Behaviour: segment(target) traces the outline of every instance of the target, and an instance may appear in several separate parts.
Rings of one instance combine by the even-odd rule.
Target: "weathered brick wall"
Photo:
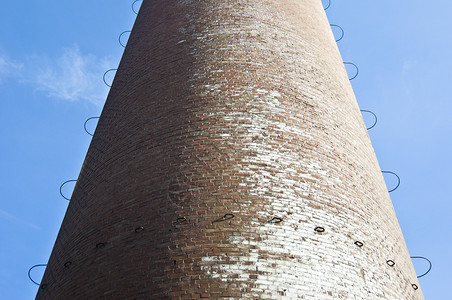
[[[419,285],[379,167],[349,81],[320,0],[145,0],[135,25],[92,141],[53,251],[37,299],[196,299],[200,298],[313,299],[423,299],[422,292],[411,285]],[[316,227],[324,227],[324,233],[314,232]],[[387,264],[388,259],[395,262],[393,268]]]

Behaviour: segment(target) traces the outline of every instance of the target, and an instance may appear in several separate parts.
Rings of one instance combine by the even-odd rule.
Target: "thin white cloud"
[[[19,219],[19,218],[12,214],[4,210],[0,209],[0,218],[13,223],[18,224],[26,225],[31,228],[36,230],[40,230],[41,229],[40,227],[36,225]]]
[[[22,69],[23,65],[23,64],[16,62],[12,60],[6,55],[2,53],[0,53],[0,82],[5,78],[8,76],[16,74]]]
[[[404,61],[402,67],[401,74],[402,86],[406,95],[412,95],[414,86],[413,85],[414,81],[412,79],[414,75],[418,73],[419,72],[415,72],[419,69],[419,61],[416,59],[412,59],[412,58]]]
[[[31,62],[34,67],[30,70],[31,80],[36,86],[36,89],[45,93],[49,97],[70,101],[88,101],[97,105],[103,105],[109,88],[105,86],[102,80],[102,76],[107,69],[110,69],[113,64],[112,59],[104,58],[100,58],[89,54],[85,55],[81,53],[79,47],[75,46],[65,49],[60,57],[52,61],[48,57],[36,56],[32,57]]]
[[[0,217],[9,221],[15,220],[16,218],[16,217],[8,212],[1,209],[0,210]]]

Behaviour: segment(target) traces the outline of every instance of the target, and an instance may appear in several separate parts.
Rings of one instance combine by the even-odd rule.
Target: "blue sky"
[[[87,118],[99,115],[108,91],[102,80],[103,71],[117,67],[123,50],[117,40],[121,32],[131,29],[135,16],[131,9],[132,0],[117,0],[39,1],[24,0],[3,2],[0,12],[0,138],[0,292],[3,299],[33,299],[38,288],[26,277],[29,267],[47,262],[68,203],[59,194],[59,186],[64,181],[77,178],[91,138],[82,127]],[[333,0],[327,12],[331,24],[341,25],[346,35],[338,44],[344,60],[358,64],[360,73],[352,82],[361,109],[373,110],[378,116],[378,125],[369,131],[381,168],[396,172],[402,179],[401,185],[391,195],[411,256],[427,256],[434,264],[431,272],[419,280],[426,299],[443,300],[449,293],[452,264],[451,204],[449,192],[452,166],[451,111],[452,62],[449,58],[452,41],[450,18],[452,2],[448,0],[410,1],[378,0]],[[415,259],[414,264],[419,275],[429,266]],[[35,269],[32,275],[38,282],[43,270]],[[62,192],[70,196],[72,186],[68,184]],[[388,176],[387,183],[389,188],[395,184],[394,179]],[[366,115],[365,119],[370,125],[373,121]],[[95,121],[87,125],[92,131]]]

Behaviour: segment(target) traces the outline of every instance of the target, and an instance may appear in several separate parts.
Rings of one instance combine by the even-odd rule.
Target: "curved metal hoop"
[[[422,259],[426,260],[429,264],[429,267],[427,271],[421,275],[417,276],[417,278],[420,278],[426,275],[430,272],[432,268],[432,264],[430,260],[425,257],[419,256],[414,256],[410,258],[413,259]]]
[[[398,181],[398,182],[395,188],[394,188],[390,190],[388,190],[389,193],[395,191],[399,186],[401,182],[400,177],[395,173],[391,171],[382,171],[382,173],[386,173],[395,175],[397,177]]]
[[[135,3],[142,1],[143,0],[135,0],[132,4],[132,11],[136,14],[138,14],[138,10],[137,12],[134,7],[135,7]]]
[[[121,38],[123,34],[127,33],[131,33],[131,31],[129,30],[125,31],[124,31],[119,35],[118,40],[120,45],[125,48],[127,46],[121,42]]]
[[[69,201],[70,201],[70,198],[65,197],[62,192],[62,189],[64,185],[70,182],[75,182],[78,180],[68,180],[64,182],[63,182],[60,187],[59,192],[60,190],[60,195],[65,199]]]
[[[345,33],[341,26],[333,24],[330,24],[331,27],[336,27],[340,29],[341,30],[341,34],[340,38],[336,39],[335,38],[336,42],[339,42],[343,38]]]
[[[314,231],[320,233],[321,233],[325,232],[325,228],[323,227],[318,226],[314,228]]]
[[[234,218],[235,217],[234,214],[228,213],[227,213],[223,216],[223,220],[229,220]]]
[[[376,126],[378,120],[376,114],[371,111],[367,110],[360,110],[361,112],[365,112],[370,113],[374,116],[375,120],[373,124],[369,127],[366,127],[368,131],[369,130]]]
[[[276,223],[274,224],[280,223],[284,220],[283,219],[279,217],[273,217],[272,219],[267,222],[270,223]]]
[[[91,117],[87,119],[84,124],[84,128],[85,132],[91,136],[93,136],[93,134],[92,134],[87,130],[86,126],[88,122],[89,121],[93,119],[98,119],[101,117]]]
[[[348,64],[354,66],[356,69],[356,74],[351,78],[349,78],[349,80],[353,80],[354,79],[358,76],[359,72],[359,69],[354,63],[350,62],[344,62],[344,64]]]
[[[106,81],[106,74],[112,71],[117,71],[117,69],[110,69],[106,71],[105,72],[103,76],[103,80],[106,86],[107,85],[109,87],[111,87],[111,85],[109,85]]]
[[[176,219],[176,223],[179,224],[189,223],[188,222],[188,221],[186,217],[179,217]]]
[[[354,244],[359,247],[361,247],[359,248],[363,247],[364,243],[360,241],[355,241]]]
[[[221,222],[233,219],[235,216],[236,215],[229,213],[227,213],[222,217],[213,221],[212,220],[212,224],[214,223]]]
[[[331,0],[328,0],[328,5],[324,8],[325,12],[331,5]]]
[[[39,264],[32,266],[28,271],[28,276],[31,281],[35,284],[39,286],[40,286],[40,284],[33,280],[31,276],[31,270],[37,267],[45,267],[48,265],[46,264]]]

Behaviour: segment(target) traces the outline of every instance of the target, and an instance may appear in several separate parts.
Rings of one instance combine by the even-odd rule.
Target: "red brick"
[[[271,299],[306,297],[312,299],[423,299],[421,291],[412,289],[411,283],[419,285],[376,158],[341,58],[320,0],[145,0],[142,5],[86,157],[42,281],[48,288],[38,290],[37,299],[148,299],[210,298]],[[316,225],[326,229],[321,235],[314,232]],[[386,265],[389,258],[397,262],[393,268]],[[364,246],[358,249],[355,240],[363,241]],[[272,218],[282,218],[280,223],[271,222]],[[63,266],[68,261],[73,262],[69,268]]]

